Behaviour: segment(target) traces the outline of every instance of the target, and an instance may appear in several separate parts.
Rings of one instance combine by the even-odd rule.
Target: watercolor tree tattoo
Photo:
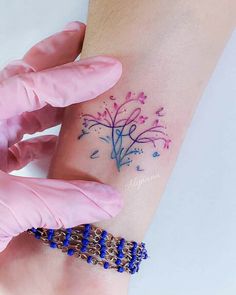
[[[111,146],[111,150],[110,157],[116,162],[116,166],[119,172],[123,166],[130,166],[135,156],[143,154],[144,152],[140,146],[142,143],[142,147],[147,144],[151,144],[153,149],[151,155],[154,159],[160,156],[160,152],[158,148],[160,148],[159,142],[163,149],[168,149],[171,141],[165,131],[166,127],[160,123],[160,117],[164,116],[163,112],[165,108],[161,107],[153,112],[155,117],[153,121],[143,114],[140,106],[145,104],[147,97],[143,92],[137,95],[129,91],[123,102],[118,104],[113,96],[110,96],[110,102],[113,104],[109,111],[106,102],[102,112],[97,112],[97,115],[87,114],[81,114],[81,118],[83,118],[83,127],[82,132],[78,137],[79,140],[96,128],[105,129],[108,133],[104,136],[98,136],[100,140]],[[90,156],[91,159],[99,158],[99,150],[95,149]],[[143,171],[139,164],[134,167],[138,171]]]

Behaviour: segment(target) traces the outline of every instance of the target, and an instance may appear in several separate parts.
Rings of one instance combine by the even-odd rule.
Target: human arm
[[[92,1],[90,5],[88,27],[82,57],[104,53],[114,55],[122,61],[123,67],[123,76],[119,83],[109,92],[88,103],[68,109],[61,135],[57,154],[52,165],[50,177],[97,179],[109,183],[118,188],[125,197],[125,208],[112,222],[99,224],[113,233],[131,239],[142,239],[154,213],[174,164],[185,133],[189,125],[193,113],[221,52],[234,26],[234,19],[235,3],[231,1],[222,1],[218,3],[211,1],[198,2],[194,1],[176,1],[170,2],[160,1],[135,1]],[[134,166],[146,167],[144,173],[140,175],[132,166],[126,167],[119,172],[114,164],[114,159],[109,159],[110,149],[97,139],[96,134],[89,135],[78,141],[82,128],[81,112],[93,114],[100,110],[103,105],[103,101],[110,103],[109,96],[117,97],[116,102],[121,103],[129,91],[139,93],[144,91],[147,96],[146,104],[141,109],[149,118],[153,118],[153,110],[163,106],[166,114],[161,118],[167,128],[168,136],[171,140],[169,150],[161,150],[160,156],[156,162],[150,155],[151,146],[145,146],[144,158],[140,158],[141,162],[134,160]],[[76,290],[84,290],[86,285],[88,294],[94,290],[89,287],[91,282],[85,278],[93,275],[92,279],[102,294],[109,293],[113,286],[113,294],[119,294],[126,291],[128,280],[127,276],[93,268],[81,262],[77,264],[71,271],[77,279],[70,281]],[[100,158],[91,160],[84,150],[84,145],[93,152],[95,148],[101,151]],[[133,178],[138,180],[151,179],[144,182],[138,190],[129,181]],[[161,177],[154,177],[157,173]],[[132,107],[127,111],[132,111]]]

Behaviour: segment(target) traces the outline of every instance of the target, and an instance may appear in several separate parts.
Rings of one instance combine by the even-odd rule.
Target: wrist
[[[62,283],[60,283],[58,290],[60,290],[58,295],[73,295],[77,294],[90,295],[124,295],[128,294],[128,287],[129,283],[130,275],[125,273],[120,274],[112,270],[109,271],[102,269],[98,266],[94,265],[92,266],[87,264],[86,262],[68,257],[64,264],[63,276],[66,275],[62,281],[67,282],[65,286],[61,288]],[[67,276],[70,279],[66,279]]]

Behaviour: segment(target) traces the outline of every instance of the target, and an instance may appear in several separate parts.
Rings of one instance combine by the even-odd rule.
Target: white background
[[[213,76],[201,100],[183,145],[175,168],[173,172],[152,226],[146,239],[151,258],[144,263],[139,274],[133,278],[130,293],[132,295],[154,294],[169,295],[236,295],[236,175],[235,171],[236,163],[236,67],[236,33],[235,31],[220,60]],[[2,66],[12,59],[20,58],[31,45],[43,38],[59,30],[68,22],[74,20],[86,21],[88,0],[33,1],[27,0],[0,0],[0,65]],[[33,165],[21,171],[21,175],[42,176],[41,168]]]

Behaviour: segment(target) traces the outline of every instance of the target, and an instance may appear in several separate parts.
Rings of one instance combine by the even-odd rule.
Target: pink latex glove
[[[13,170],[22,168],[31,161],[53,153],[57,137],[53,135],[38,137],[25,141],[21,141],[24,134],[32,134],[56,125],[62,121],[63,107],[94,98],[112,87],[120,78],[122,70],[121,64],[113,58],[100,56],[73,62],[81,50],[86,25],[78,22],[72,22],[64,30],[42,41],[29,50],[22,60],[16,61],[7,66],[0,74],[0,209],[0,252],[4,249],[12,238],[31,227],[66,228],[110,218],[118,213],[122,205],[122,201],[119,194],[109,186],[95,182],[78,180],[69,181],[20,177],[7,174]]]

